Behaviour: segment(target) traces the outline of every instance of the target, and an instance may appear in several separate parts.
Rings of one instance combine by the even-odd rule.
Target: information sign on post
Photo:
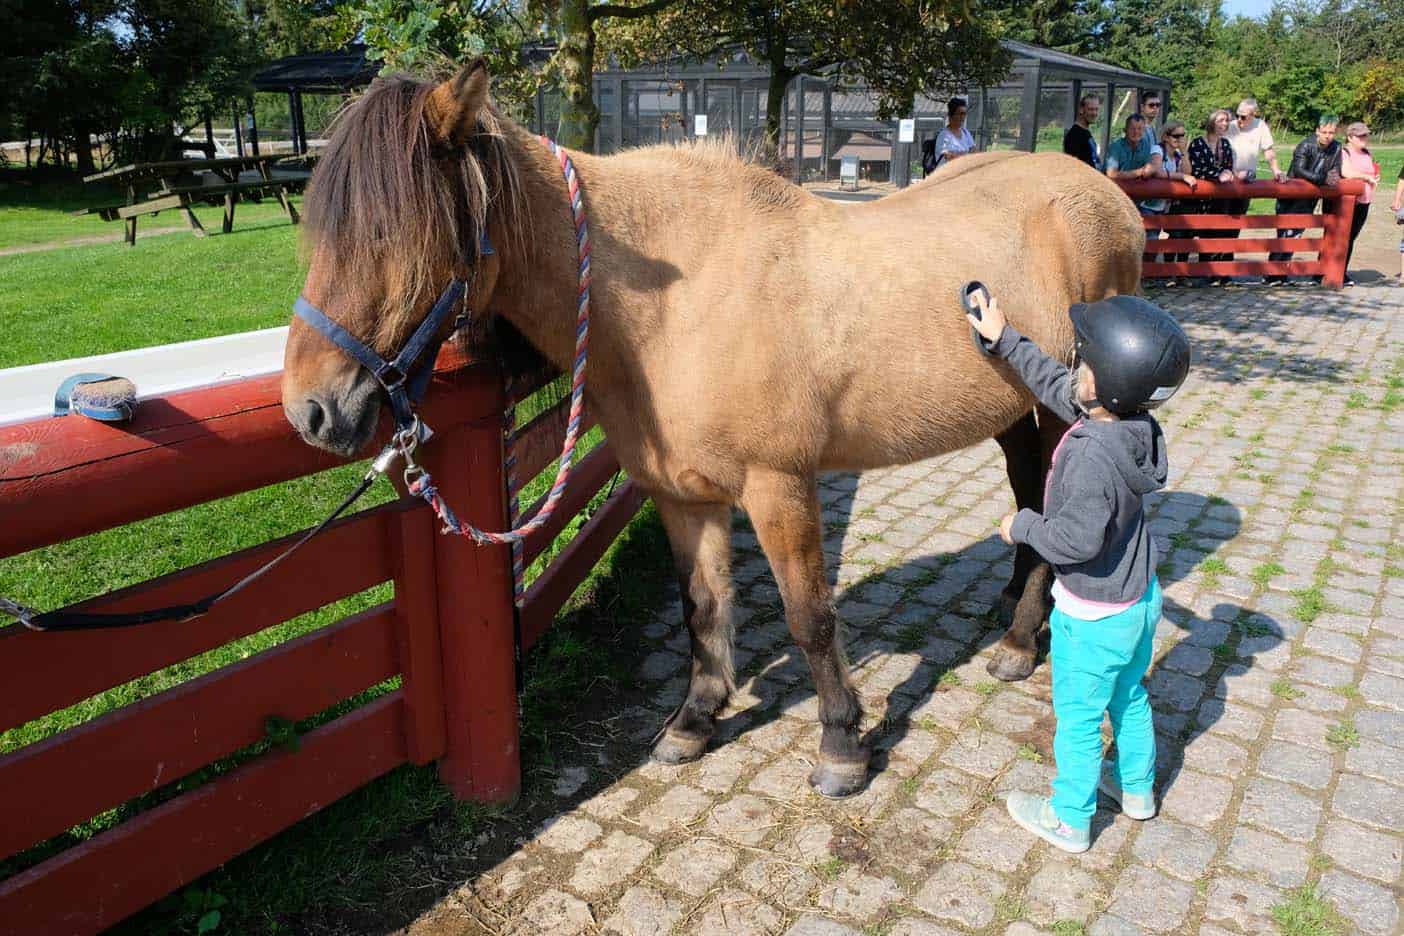
[[[694,120],[694,135],[699,137],[708,135],[708,118],[706,114],[696,114]]]
[[[855,155],[847,155],[842,157],[840,167],[840,186],[846,186],[850,185],[856,190],[858,185],[859,158]]]
[[[910,143],[915,141],[915,119],[909,118],[907,119],[901,119],[899,123],[899,131],[898,142],[905,143]]]

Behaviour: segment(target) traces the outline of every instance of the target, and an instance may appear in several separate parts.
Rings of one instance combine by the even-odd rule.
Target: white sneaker
[[[1114,763],[1104,760],[1098,786],[1099,790],[1118,803],[1123,813],[1129,818],[1140,820],[1147,820],[1153,818],[1157,812],[1153,791],[1140,794],[1124,793],[1116,777]]]

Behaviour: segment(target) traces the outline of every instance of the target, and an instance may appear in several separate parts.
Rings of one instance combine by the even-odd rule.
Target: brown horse
[[[1019,330],[1065,361],[1072,355],[1069,303],[1136,290],[1144,239],[1137,211],[1113,183],[1063,154],[993,154],[962,159],[921,184],[871,204],[851,207],[812,196],[718,145],[644,148],[605,158],[573,153],[591,228],[593,281],[587,400],[624,468],[655,500],[674,551],[693,650],[691,689],[654,748],[654,757],[673,763],[701,756],[732,686],[731,509],[745,509],[778,582],[790,631],[808,660],[820,702],[821,750],[811,781],[824,795],[849,795],[865,783],[868,756],[823,561],[816,473],[909,463],[996,437],[1019,505],[1040,507],[1047,454],[1063,427],[1041,412],[1008,368],[976,352],[956,297],[960,283],[979,278],[990,286]],[[443,84],[380,80],[343,115],[309,188],[306,211],[311,263],[303,293],[334,320],[390,358],[452,275],[475,277],[467,302],[474,312],[503,316],[557,367],[571,365],[577,282],[577,249],[566,187],[558,164],[540,141],[498,114],[489,101],[486,69],[477,61]],[[347,455],[363,450],[375,431],[384,394],[367,371],[298,319],[292,321],[282,393],[287,416],[310,443]],[[1000,605],[1011,623],[990,672],[1009,680],[1033,670],[1037,635],[1048,609],[1049,570],[1022,548]],[[485,226],[497,248],[469,271],[463,253]]]

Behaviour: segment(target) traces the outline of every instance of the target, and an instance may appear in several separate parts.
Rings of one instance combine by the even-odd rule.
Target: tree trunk
[[[764,145],[766,153],[771,156],[778,155],[780,127],[785,96],[789,83],[796,75],[785,67],[783,59],[778,62],[772,61],[768,89]]]
[[[560,66],[562,99],[556,141],[565,147],[593,153],[599,113],[593,98],[593,69],[596,38],[587,0],[561,0],[559,18],[560,49],[558,53]]]

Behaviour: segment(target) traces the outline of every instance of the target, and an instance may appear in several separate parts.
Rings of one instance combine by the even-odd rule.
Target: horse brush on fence
[[[113,422],[131,420],[136,402],[136,387],[130,379],[101,374],[80,374],[69,378],[62,384],[56,394],[54,412],[55,416],[63,416],[73,412],[96,420]]]

